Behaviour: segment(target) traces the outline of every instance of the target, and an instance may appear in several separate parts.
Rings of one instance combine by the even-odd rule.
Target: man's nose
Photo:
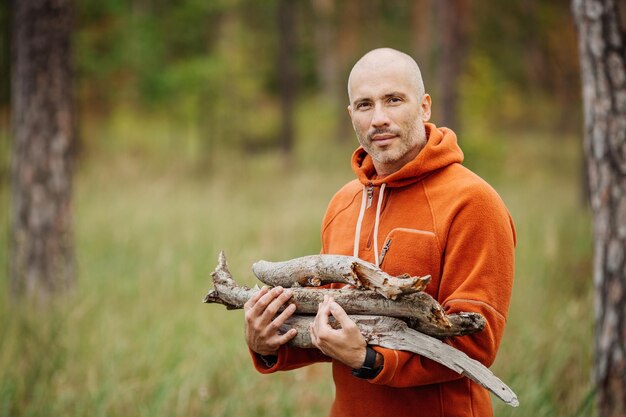
[[[378,104],[374,106],[371,124],[374,127],[378,128],[390,125],[390,121],[386,112],[383,106]]]

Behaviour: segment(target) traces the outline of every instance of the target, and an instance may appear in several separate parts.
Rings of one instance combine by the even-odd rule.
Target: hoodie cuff
[[[398,365],[399,361],[398,354],[396,350],[388,349],[378,346],[371,346],[374,350],[382,355],[384,359],[383,366],[377,376],[369,380],[370,383],[382,385],[388,385],[393,379],[395,375]]]
[[[280,370],[284,364],[287,356],[287,349],[284,345],[279,348],[277,355],[270,355],[264,356],[259,354],[255,352],[250,349],[248,349],[253,361],[253,364],[257,371],[263,374],[268,374],[273,373]]]

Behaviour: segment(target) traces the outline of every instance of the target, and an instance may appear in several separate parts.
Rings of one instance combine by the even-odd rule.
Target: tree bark
[[[71,149],[75,134],[72,81],[70,38],[72,22],[70,0],[20,0],[13,3],[12,28],[12,127],[13,137],[11,175],[12,184],[10,271],[13,294],[25,294],[46,301],[52,293],[70,288],[74,282],[74,264],[71,199],[72,189],[72,172]]]
[[[435,25],[431,23],[433,18],[433,0],[414,0],[411,4],[410,26],[411,32],[411,48],[413,55],[419,66],[425,85],[429,85],[429,81],[433,72],[432,67],[433,43],[436,39],[432,35]],[[427,92],[432,90],[428,89]]]
[[[467,28],[469,5],[467,0],[445,0],[437,3],[439,10],[439,14],[441,41],[441,55],[439,68],[441,76],[440,94],[441,98],[441,107],[442,125],[458,131],[459,127],[458,107],[459,87],[459,80],[465,60],[465,55],[467,47]]]
[[[336,35],[334,20],[335,0],[312,0],[312,4],[314,12],[314,28],[317,75],[324,95],[332,98],[340,84],[337,58],[335,45],[337,36]]]
[[[423,291],[430,281],[430,276],[418,277],[412,277],[407,274],[396,277],[389,275],[372,264],[351,256],[333,255],[312,255],[281,262],[258,261],[252,266],[253,272],[257,278],[268,285],[290,287],[295,283],[301,286],[311,286],[315,287],[331,283],[342,283],[354,286],[354,287],[373,290],[388,299],[395,299],[401,295]]]
[[[594,280],[596,313],[595,330],[595,343],[596,353],[594,377],[597,388],[597,405],[601,417],[626,415],[626,303],[626,59],[626,37],[622,29],[616,3],[612,0],[573,0],[572,7],[578,31],[583,93],[584,121],[584,147],[587,166],[594,227]]]
[[[400,320],[388,317],[359,315],[351,315],[350,317],[357,325],[369,345],[376,345],[390,349],[407,351],[421,355],[445,366],[467,377],[490,391],[507,404],[516,408],[519,404],[517,396],[510,388],[481,363],[469,357],[464,353],[434,338],[407,327],[406,323]],[[303,348],[315,348],[310,339],[309,326],[315,317],[295,315],[288,319],[281,329],[285,332],[294,327],[298,332],[296,336],[289,344]],[[339,327],[338,323],[331,318],[331,326]]]
[[[277,5],[278,9],[278,22],[279,36],[278,67],[279,85],[281,108],[281,122],[280,143],[283,153],[287,159],[290,159],[292,153],[294,140],[294,112],[296,89],[296,69],[294,61],[295,54],[294,41],[294,23],[296,2],[293,0],[279,0]]]
[[[425,293],[414,293],[405,295],[395,301],[388,300],[373,291],[349,289],[334,289],[314,290],[303,288],[292,288],[292,297],[290,302],[296,305],[296,311],[301,314],[316,314],[320,302],[322,302],[325,294],[332,296],[339,305],[349,314],[377,314],[407,319],[410,327],[432,336],[441,338],[457,336],[475,333],[483,329],[486,323],[484,317],[477,313],[464,313],[452,315],[446,315],[442,307],[429,295]],[[218,266],[212,275],[215,289],[207,294],[204,299],[204,303],[220,303],[231,309],[242,308],[245,303],[259,288],[251,289],[237,285],[228,270],[225,255],[221,252],[219,258]]]
[[[357,324],[368,344],[381,346],[392,349],[409,351],[431,359],[471,379],[492,392],[503,401],[514,407],[520,405],[514,392],[478,361],[470,358],[464,353],[434,338],[408,327],[404,321],[389,317],[366,315],[351,315],[350,318]],[[298,330],[296,337],[290,341],[291,345],[303,348],[314,348],[309,335],[309,326],[314,317],[299,315],[303,313],[315,314],[324,294],[332,294],[335,299],[349,314],[353,314],[351,299],[355,294],[362,293],[370,294],[364,303],[357,309],[359,313],[389,314],[399,303],[384,299],[377,294],[366,290],[331,290],[327,289],[315,290],[294,287],[292,301],[297,307],[296,312],[301,313],[291,317],[280,330],[284,332],[291,328]],[[228,270],[224,254],[220,253],[218,265],[212,276],[215,289],[207,294],[204,299],[204,303],[220,303],[230,309],[239,308],[258,290],[237,286]],[[450,316],[453,328],[460,324],[467,330],[472,328],[471,333],[481,330],[485,323],[484,318],[477,314]],[[337,327],[338,323],[331,318],[331,325]],[[401,298],[412,297],[420,294],[409,294]],[[375,299],[382,300],[383,304],[377,304]],[[419,311],[417,317],[424,319]]]
[[[336,37],[337,35],[336,44],[331,48],[335,49],[335,55],[337,58],[337,67],[339,83],[339,88],[334,89],[333,96],[334,108],[337,112],[337,116],[335,130],[335,136],[338,143],[346,143],[355,138],[350,118],[345,108],[350,104],[346,92],[347,82],[350,70],[358,58],[360,50],[360,39],[364,26],[363,5],[357,0],[345,0],[337,3],[336,11],[340,24],[337,25]]]

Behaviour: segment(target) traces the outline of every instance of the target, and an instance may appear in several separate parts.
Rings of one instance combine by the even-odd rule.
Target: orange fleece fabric
[[[463,312],[478,312],[488,320],[485,329],[477,334],[447,339],[447,343],[489,367],[494,361],[503,332],[508,312],[514,272],[515,229],[507,209],[495,190],[479,177],[461,165],[463,155],[453,131],[426,123],[427,144],[415,159],[396,172],[384,178],[377,178],[371,157],[360,147],[352,156],[352,167],[358,177],[338,191],[329,204],[322,226],[322,253],[353,255],[356,225],[361,208],[362,193],[373,188],[372,204],[367,204],[361,226],[358,254],[360,258],[373,263],[375,258],[373,244],[377,205],[382,183],[386,184],[382,197],[377,238],[381,269],[390,274],[431,275],[432,279],[426,291],[442,305],[448,314]],[[407,352],[374,347],[384,358],[384,365],[378,376],[371,380],[358,379],[351,374],[351,369],[338,361],[332,360],[336,395],[329,416],[345,417],[352,416],[488,417],[493,415],[489,392],[472,381],[429,359]],[[255,367],[262,373],[293,369],[316,362],[331,360],[316,349],[303,349],[281,346],[276,365],[267,368],[256,354],[252,354]]]

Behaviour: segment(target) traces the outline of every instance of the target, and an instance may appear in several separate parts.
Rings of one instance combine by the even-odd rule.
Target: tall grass
[[[262,377],[253,370],[243,338],[242,313],[201,304],[219,250],[225,249],[234,277],[244,284],[254,284],[249,267],[256,259],[282,259],[319,252],[319,224],[328,200],[340,185],[352,178],[347,163],[353,145],[337,145],[316,121],[305,118],[299,122],[305,137],[289,170],[285,168],[279,155],[269,153],[247,158],[219,148],[201,170],[177,150],[175,141],[166,143],[158,157],[141,152],[142,146],[122,148],[94,145],[78,171],[75,198],[76,243],[79,283],[75,291],[44,311],[0,296],[0,416],[325,416],[334,395],[329,365],[319,365],[297,371]],[[590,218],[579,197],[578,148],[575,138],[555,141],[547,136],[502,135],[491,138],[500,144],[501,169],[481,171],[481,165],[468,161],[498,189],[515,218],[518,236],[516,278],[508,326],[493,370],[519,394],[521,406],[514,410],[494,400],[496,416],[593,416],[589,403],[592,335]],[[2,208],[7,206],[7,187],[0,190]],[[8,280],[2,280],[1,292],[8,294]],[[6,271],[6,256],[0,255],[1,270]],[[100,140],[121,133],[109,130]],[[7,247],[3,232],[0,247]]]
[[[592,394],[591,377],[593,334],[592,284],[591,271],[591,215],[584,209],[581,184],[579,146],[574,140],[549,145],[549,137],[521,137],[516,140],[514,150],[507,158],[507,170],[503,176],[506,183],[499,188],[516,221],[518,242],[516,250],[516,275],[509,319],[499,355],[493,370],[507,380],[520,396],[521,407],[515,411],[495,403],[497,416],[594,416],[590,399]]]

